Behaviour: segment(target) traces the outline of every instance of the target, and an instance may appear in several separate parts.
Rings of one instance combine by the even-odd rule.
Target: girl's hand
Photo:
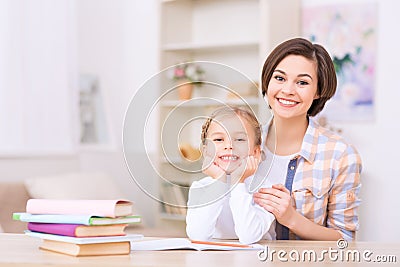
[[[209,156],[210,155],[205,155],[202,167],[202,172],[208,176],[209,176],[215,179],[220,179],[225,182],[226,180],[226,174],[224,170],[213,161],[213,157]]]
[[[253,198],[255,202],[266,210],[272,213],[276,218],[279,223],[291,229],[291,223],[293,223],[293,218],[296,212],[295,208],[291,204],[292,199],[289,191],[284,185],[280,184],[272,185],[272,188],[261,188],[258,193],[254,193]]]
[[[256,155],[258,156],[249,156],[244,159],[239,167],[234,170],[231,174],[231,179],[233,184],[238,183],[243,183],[246,178],[254,174],[256,171],[260,162],[260,155]]]

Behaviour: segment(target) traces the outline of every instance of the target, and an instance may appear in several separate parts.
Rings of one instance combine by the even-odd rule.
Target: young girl
[[[261,128],[253,113],[247,110],[238,108],[225,107],[215,111],[203,125],[202,134],[203,153],[204,159],[203,172],[209,176],[193,183],[189,191],[188,210],[186,220],[187,225],[186,229],[188,237],[195,240],[208,240],[212,238],[233,239],[238,238],[240,242],[248,244],[256,242],[262,239],[275,239],[274,218],[272,214],[253,202],[252,194],[248,191],[250,180],[246,178],[253,175],[257,168],[260,161]]]
[[[326,102],[334,95],[336,88],[336,76],[333,63],[327,51],[321,46],[300,38],[295,38],[278,45],[266,59],[262,73],[262,93],[266,97],[273,114],[273,119],[265,128],[262,147],[267,153],[267,161],[261,162],[256,176],[264,176],[269,184],[254,194],[254,201],[266,210],[274,214],[277,221],[276,229],[277,239],[308,239],[321,240],[354,239],[358,224],[358,218],[361,160],[357,151],[340,137],[317,124],[312,118],[322,110]],[[273,168],[268,171],[269,165]],[[273,185],[270,181],[276,181]]]

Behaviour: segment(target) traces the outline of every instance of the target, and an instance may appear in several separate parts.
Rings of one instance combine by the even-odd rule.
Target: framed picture
[[[326,106],[321,115],[327,117],[329,121],[370,121],[374,119],[374,100],[376,65],[377,37],[377,2],[368,1],[357,3],[350,3],[329,4],[329,1],[320,1],[304,0],[302,14],[302,33],[304,37],[315,43],[321,43],[331,53],[338,79],[338,86],[335,96],[327,102]]]

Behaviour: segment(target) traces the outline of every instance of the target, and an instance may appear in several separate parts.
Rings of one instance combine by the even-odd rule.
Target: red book
[[[103,225],[92,225],[70,224],[46,223],[34,223],[30,222],[28,225],[28,229],[31,231],[52,234],[67,236],[76,237],[84,237],[107,236],[119,236],[126,235],[124,231],[127,224]]]

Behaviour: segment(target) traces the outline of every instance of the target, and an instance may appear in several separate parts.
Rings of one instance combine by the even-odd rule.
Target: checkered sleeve
[[[354,240],[356,231],[359,227],[358,212],[358,208],[360,204],[359,193],[361,185],[360,179],[360,175],[362,167],[361,159],[358,153],[354,147],[350,145],[346,145],[344,151],[336,160],[336,165],[333,170],[334,180],[328,202],[327,226],[339,230],[342,234],[343,238],[347,240]]]

